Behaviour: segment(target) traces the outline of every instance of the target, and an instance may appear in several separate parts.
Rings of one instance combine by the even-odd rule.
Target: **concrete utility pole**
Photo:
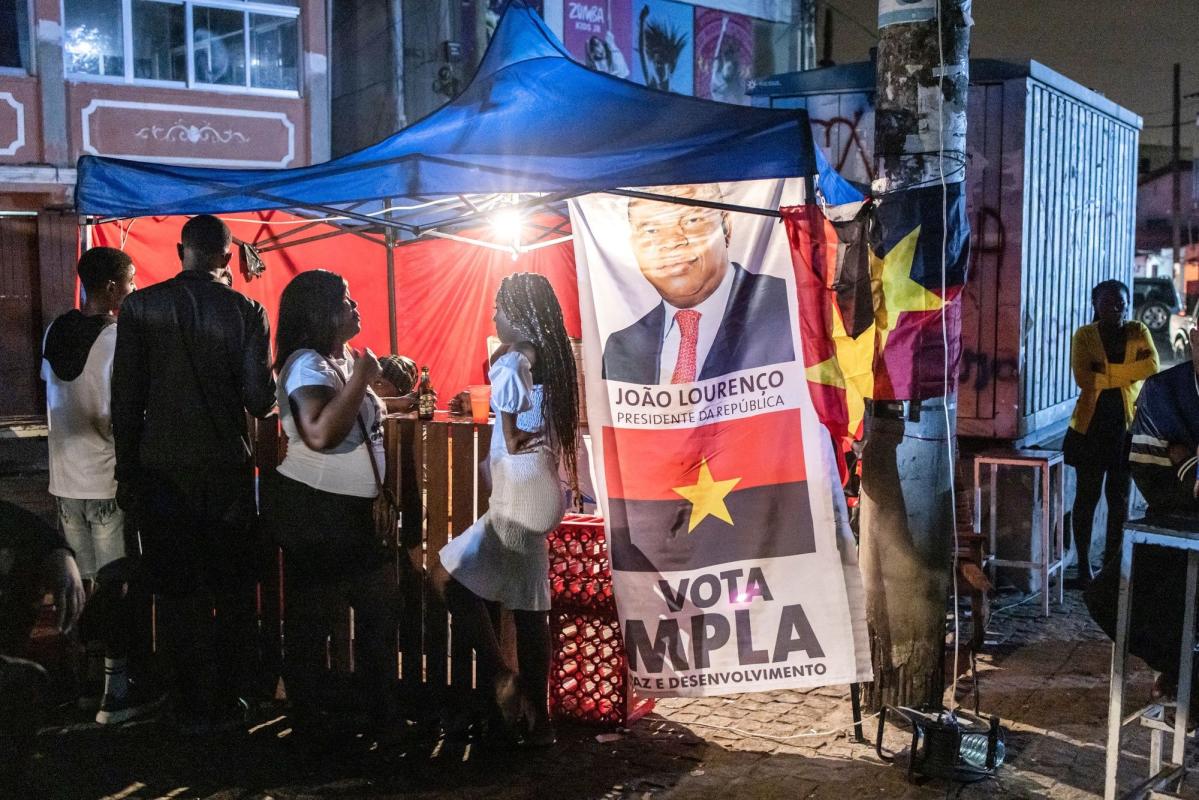
[[[875,679],[867,688],[866,704],[874,709],[885,704],[938,707],[942,704],[945,614],[950,586],[954,540],[952,483],[956,456],[956,362],[950,365],[949,396],[874,403],[867,425],[867,440],[863,458],[861,562],[866,591]],[[881,204],[906,202],[904,190],[964,182],[966,113],[969,61],[970,0],[879,0],[880,39],[878,44],[875,142],[880,177],[875,186]],[[948,352],[959,352],[960,320],[947,316]],[[921,248],[935,259],[939,242],[921,243]],[[949,213],[947,228],[959,222]],[[917,349],[914,358],[928,357]]]

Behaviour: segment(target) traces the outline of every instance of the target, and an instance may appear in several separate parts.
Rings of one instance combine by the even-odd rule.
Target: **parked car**
[[[1189,360],[1191,357],[1190,332],[1196,325],[1196,318],[1199,313],[1199,299],[1192,306],[1189,312],[1181,312],[1171,315],[1169,322],[1169,333],[1172,352],[1175,361]]]
[[[1133,318],[1143,323],[1155,334],[1166,332],[1171,325],[1171,317],[1183,310],[1177,291],[1172,279],[1165,277],[1135,278],[1133,289]]]

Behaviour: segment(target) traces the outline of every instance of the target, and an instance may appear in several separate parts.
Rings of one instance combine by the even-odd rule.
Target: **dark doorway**
[[[0,214],[0,419],[31,417],[43,413],[39,375],[40,337],[42,324],[38,250],[38,223],[36,215],[18,215]]]

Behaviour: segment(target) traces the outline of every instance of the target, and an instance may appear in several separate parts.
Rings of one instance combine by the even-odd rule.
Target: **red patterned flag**
[[[805,372],[816,411],[840,447],[842,481],[848,477],[843,458],[853,440],[862,436],[865,399],[873,396],[875,345],[874,305],[872,296],[871,256],[865,234],[869,223],[870,203],[860,204],[852,218],[843,222],[830,220],[822,208],[812,205],[784,207],[780,209],[787,231],[799,302]]]
[[[801,313],[804,364],[817,413],[830,432],[842,443],[861,436],[865,400],[919,400],[956,391],[960,351],[961,298],[968,257],[968,227],[964,221],[965,206],[960,184],[949,185],[943,198],[940,185],[891,194],[876,206],[868,201],[852,221],[832,221],[819,207],[808,205],[781,208],[790,244]],[[942,213],[949,217],[951,236],[943,238]]]
[[[960,298],[966,278],[969,252],[969,231],[962,183],[952,183],[943,188],[939,185],[901,191],[886,197],[876,208],[873,276],[876,287],[876,320],[878,327],[875,397],[882,400],[920,400],[956,392],[960,357]]]
[[[842,483],[849,477],[843,453],[851,434],[846,384],[834,340],[834,309],[832,284],[835,276],[838,252],[836,234],[831,224],[817,205],[800,205],[780,209],[786,227],[796,279],[796,289],[799,305],[799,322],[802,335],[802,358],[815,410],[838,446],[838,466]]]

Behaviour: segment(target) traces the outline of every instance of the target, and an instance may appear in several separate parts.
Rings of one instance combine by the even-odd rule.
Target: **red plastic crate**
[[[554,606],[610,610],[615,617],[615,609],[612,593],[610,568],[602,518],[588,515],[570,514],[563,519],[562,525],[548,535],[551,597]]]
[[[550,681],[550,711],[554,718],[628,726],[653,709],[653,698],[639,698],[631,689],[628,681],[626,656],[621,638],[619,622],[613,613],[610,617],[580,610],[576,611],[553,611],[551,618],[552,659]]]
[[[627,673],[627,662],[612,592],[610,568],[602,517],[571,514],[549,536],[550,577],[552,602],[551,623],[552,660],[550,682],[550,709],[555,718],[627,726],[651,710],[655,704],[652,698],[640,698],[631,690]]]

